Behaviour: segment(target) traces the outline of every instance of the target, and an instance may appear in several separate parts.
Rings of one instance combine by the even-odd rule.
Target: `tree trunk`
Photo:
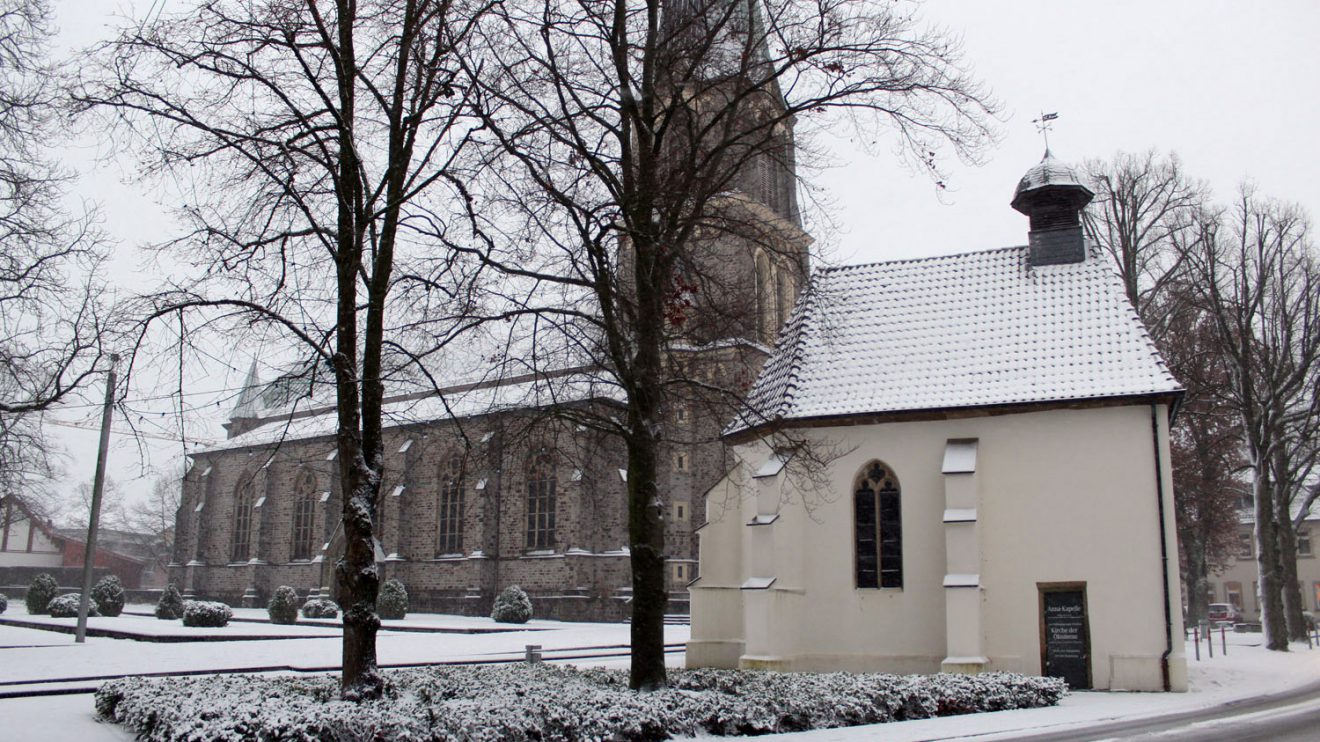
[[[1184,541],[1184,554],[1187,570],[1184,578],[1188,588],[1186,625],[1198,624],[1207,618],[1209,600],[1207,596],[1208,581],[1208,566],[1204,557],[1203,546],[1188,541]]]
[[[667,683],[664,647],[664,618],[668,597],[665,589],[664,526],[662,516],[663,511],[656,484],[658,443],[652,435],[631,435],[628,444],[628,473],[630,556],[633,581],[631,640],[632,659],[630,681],[631,689],[648,691],[663,687]]]
[[[667,266],[659,259],[661,251],[652,238],[636,240],[634,264],[636,300],[640,319],[636,328],[636,344],[631,366],[632,393],[630,397],[627,444],[628,460],[628,523],[633,584],[631,638],[631,659],[630,688],[647,691],[663,687],[667,684],[664,648],[664,618],[668,597],[665,587],[665,539],[662,503],[657,483],[659,446],[658,429],[663,391],[662,339],[664,330],[663,297],[669,284]],[[649,205],[644,203],[638,212],[649,215]]]
[[[1300,586],[1297,575],[1296,552],[1296,537],[1288,515],[1288,507],[1286,503],[1279,503],[1275,510],[1276,528],[1279,545],[1278,563],[1280,579],[1280,588],[1284,620],[1288,638],[1293,641],[1305,641],[1307,633],[1303,612],[1304,608]]]
[[[1283,613],[1278,566],[1278,543],[1272,505],[1272,491],[1262,466],[1256,465],[1254,474],[1255,536],[1256,543],[1262,629],[1268,650],[1288,651],[1287,629]],[[1255,456],[1255,461],[1259,462],[1261,457]]]

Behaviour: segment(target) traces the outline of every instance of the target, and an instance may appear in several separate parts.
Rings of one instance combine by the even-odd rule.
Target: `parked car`
[[[1214,625],[1225,624],[1234,624],[1242,621],[1242,614],[1235,606],[1230,603],[1212,603],[1208,605],[1207,618],[1210,623]]]

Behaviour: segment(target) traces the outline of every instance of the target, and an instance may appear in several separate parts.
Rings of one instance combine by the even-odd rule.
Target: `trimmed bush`
[[[68,618],[77,617],[81,600],[81,593],[70,593],[57,597],[49,602],[47,607],[49,615],[53,617]],[[95,600],[89,600],[88,609],[88,616],[100,616]]]
[[[58,593],[58,586],[54,578],[49,573],[43,573],[34,577],[26,593],[25,600],[29,614],[35,615],[48,613],[48,606]]]
[[[160,742],[207,739],[356,740],[389,739],[524,742],[552,740],[628,740],[636,742],[683,737],[755,735],[1054,705],[1067,693],[1063,680],[995,672],[972,676],[946,674],[909,676],[841,673],[812,674],[717,670],[669,670],[670,687],[647,693],[629,691],[627,670],[583,670],[543,664],[463,667],[438,667],[383,672],[387,693],[382,699],[358,703],[340,703],[336,676],[294,677],[223,675],[199,677],[129,677],[105,682],[95,694],[97,714],[124,726],[131,735]]]
[[[527,622],[532,616],[533,608],[529,596],[518,585],[512,585],[503,590],[496,599],[492,610],[491,617],[495,622],[505,623],[522,624]]]
[[[225,627],[232,616],[232,611],[228,605],[219,602],[203,601],[185,601],[183,615],[183,625],[191,627]]]
[[[94,602],[99,613],[104,616],[111,617],[116,617],[120,615],[125,603],[125,592],[120,578],[110,574],[97,582],[91,593],[91,597]]]
[[[385,582],[380,588],[377,600],[377,611],[382,619],[402,619],[407,615],[409,604],[408,595],[404,584],[395,578]]]
[[[297,593],[291,586],[280,586],[275,591],[267,606],[268,614],[270,622],[276,624],[296,624],[298,616]]]
[[[310,598],[302,605],[302,614],[305,618],[314,619],[334,619],[338,617],[339,609],[338,605],[332,600],[324,598]]]
[[[156,618],[164,620],[176,620],[183,617],[184,602],[178,588],[171,582],[165,588],[160,599],[157,604],[154,611]]]
[[[3,614],[7,608],[8,602],[7,596],[0,592],[0,614]]]

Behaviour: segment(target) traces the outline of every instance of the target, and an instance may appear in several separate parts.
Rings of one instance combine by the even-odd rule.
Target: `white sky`
[[[1151,148],[1179,153],[1188,174],[1207,180],[1221,200],[1230,197],[1241,181],[1251,179],[1263,194],[1297,202],[1313,214],[1320,203],[1320,184],[1311,169],[1320,164],[1320,142],[1312,128],[1320,116],[1320,46],[1313,41],[1320,24],[1320,4],[1310,0],[1218,0],[1071,2],[1036,0],[929,0],[918,9],[919,17],[963,37],[966,66],[990,87],[1003,106],[1002,139],[977,168],[949,161],[948,190],[941,192],[923,174],[908,172],[881,141],[877,156],[866,155],[847,137],[819,141],[837,165],[814,180],[824,190],[840,232],[824,241],[830,262],[853,263],[960,252],[1025,243],[1026,219],[1007,206],[1019,176],[1042,157],[1043,143],[1031,121],[1042,112],[1060,113],[1049,139],[1055,156],[1068,162]],[[127,286],[152,269],[132,248],[170,235],[170,225],[153,198],[125,179],[133,164],[97,161],[94,147],[68,150],[69,164],[85,172],[79,195],[103,205],[106,229],[121,242],[116,258]],[[145,12],[156,0],[55,0],[62,47],[79,47],[105,37],[114,13],[135,6]],[[97,434],[57,429],[70,452],[69,486],[91,479]],[[237,387],[250,360],[240,349],[226,349],[194,390]],[[129,489],[145,492],[138,446],[116,435],[110,473]],[[151,464],[162,468],[178,457],[179,446],[150,440]],[[87,407],[58,414],[66,419],[95,412]],[[221,435],[217,421],[193,435]],[[179,7],[182,0],[159,0],[167,7]],[[153,396],[159,392],[142,390],[137,397]],[[142,407],[169,409],[168,402]]]

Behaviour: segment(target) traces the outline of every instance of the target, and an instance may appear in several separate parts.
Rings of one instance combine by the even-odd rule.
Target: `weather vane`
[[[1042,135],[1044,139],[1046,150],[1049,151],[1048,133],[1052,128],[1052,122],[1057,119],[1059,115],[1057,112],[1047,113],[1042,112],[1039,118],[1032,121]]]

